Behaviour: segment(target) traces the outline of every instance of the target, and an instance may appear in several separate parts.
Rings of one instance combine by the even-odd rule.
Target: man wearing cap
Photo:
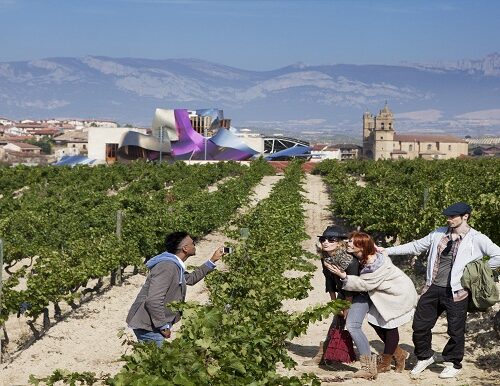
[[[470,262],[482,259],[486,255],[490,257],[489,263],[492,268],[500,267],[500,247],[495,244],[485,235],[470,227],[467,223],[471,216],[472,208],[464,202],[458,202],[448,207],[442,212],[447,218],[447,226],[438,228],[423,238],[398,246],[388,248],[384,251],[389,255],[418,255],[427,251],[428,257],[426,283],[416,308],[413,324],[413,341],[418,362],[411,372],[412,376],[419,374],[437,360],[431,347],[432,335],[431,331],[442,312],[446,311],[448,327],[447,332],[450,338],[442,351],[445,367],[440,374],[439,378],[453,378],[460,373],[464,354],[465,338],[465,330],[468,301],[468,292],[462,287],[461,282],[465,267]]]

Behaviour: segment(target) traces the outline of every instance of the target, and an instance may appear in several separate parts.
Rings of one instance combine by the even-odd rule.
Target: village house
[[[32,136],[38,141],[42,140],[46,138],[52,139],[55,136],[61,133],[61,129],[51,128],[44,128],[42,129],[36,129],[28,130],[28,134]]]
[[[41,148],[37,146],[26,143],[20,142],[10,142],[3,146],[4,150],[9,150],[13,152],[17,152],[25,154],[40,154],[41,150]]]
[[[54,144],[54,154],[58,160],[64,156],[87,155],[88,151],[88,132],[76,131],[68,131],[63,134],[53,138]]]
[[[14,124],[14,121],[11,120],[3,117],[0,117],[0,126],[9,126]]]
[[[312,157],[311,160],[313,162],[319,162],[323,160],[330,159],[340,160],[340,149],[332,147],[334,145],[324,144],[316,144],[312,146],[311,153]]]

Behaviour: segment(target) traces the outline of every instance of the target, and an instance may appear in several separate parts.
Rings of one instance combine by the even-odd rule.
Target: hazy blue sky
[[[424,62],[470,58],[480,58],[490,53],[500,51],[500,1],[492,0],[330,0],[266,0],[26,0],[0,0],[0,62],[37,59],[49,57],[99,55],[115,57],[134,57],[160,59],[175,58],[197,58],[241,68],[260,70],[272,69],[299,62],[310,64],[356,63],[396,64],[403,61]]]

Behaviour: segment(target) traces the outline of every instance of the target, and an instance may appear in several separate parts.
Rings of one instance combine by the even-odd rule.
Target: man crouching
[[[144,284],[129,311],[126,321],[129,327],[132,328],[139,342],[153,342],[161,346],[164,340],[170,338],[172,325],[178,321],[181,316],[179,312],[165,306],[173,301],[184,301],[186,296],[186,286],[195,284],[216,268],[215,264],[223,254],[223,246],[217,248],[212,257],[206,262],[192,272],[186,272],[185,260],[196,254],[196,245],[192,237],[186,232],[174,232],[167,235],[165,241],[165,247],[166,251],[150,259],[146,263],[149,273]]]

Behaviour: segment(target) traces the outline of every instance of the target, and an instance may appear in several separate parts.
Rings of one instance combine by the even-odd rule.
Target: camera
[[[223,247],[223,253],[225,254],[229,254],[233,252],[233,248],[231,247]]]

